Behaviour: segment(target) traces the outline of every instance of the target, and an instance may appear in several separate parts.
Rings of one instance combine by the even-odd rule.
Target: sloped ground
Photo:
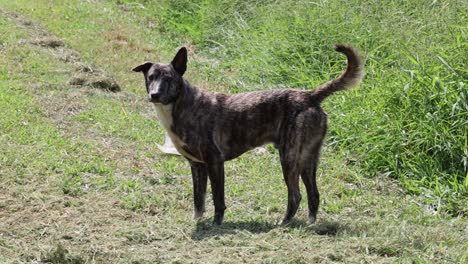
[[[207,201],[207,218],[197,223],[192,220],[191,179],[188,165],[180,158],[160,155],[155,143],[163,141],[163,134],[150,107],[145,101],[141,77],[130,72],[131,67],[148,58],[167,61],[174,49],[169,41],[154,43],[152,39],[163,36],[150,36],[131,14],[115,5],[97,1],[54,3],[39,1],[23,5],[19,2],[2,1],[0,24],[2,39],[0,50],[0,207],[0,263],[168,263],[233,263],[246,262],[259,263],[407,262],[466,262],[468,226],[465,218],[454,218],[435,211],[422,203],[422,198],[408,195],[393,181],[384,175],[368,179],[352,163],[352,157],[325,147],[319,174],[319,183],[322,199],[317,225],[307,226],[304,200],[294,223],[288,226],[278,225],[286,206],[286,192],[282,179],[277,155],[271,147],[261,153],[249,153],[226,165],[227,183],[226,188],[228,209],[224,226],[211,226],[211,200]],[[78,85],[71,82],[78,72],[91,80],[96,73],[115,85],[101,87],[88,80]],[[206,78],[192,67],[187,77],[195,84],[217,87]],[[110,88],[119,85],[121,92],[112,92]],[[38,40],[38,33],[46,38]],[[201,59],[194,64],[203,64]]]

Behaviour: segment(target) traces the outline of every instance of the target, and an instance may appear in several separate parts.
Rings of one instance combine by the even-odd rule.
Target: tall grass
[[[467,190],[468,146],[468,91],[464,84],[467,78],[466,61],[468,57],[466,28],[468,5],[466,1],[345,1],[317,1],[197,0],[166,0],[156,4],[150,1],[140,1],[146,8],[139,15],[157,21],[154,30],[162,32],[177,45],[190,44],[195,47],[197,55],[211,60],[199,60],[192,64],[203,68],[207,78],[227,85],[231,93],[275,87],[293,87],[309,89],[340,74],[345,64],[342,57],[330,49],[333,43],[352,43],[361,51],[366,60],[366,77],[360,88],[329,98],[325,104],[331,120],[328,144],[349,153],[371,175],[385,173],[399,179],[409,192],[425,195],[437,210],[444,209],[456,214],[466,214]],[[136,1],[126,0],[121,4],[128,4]]]

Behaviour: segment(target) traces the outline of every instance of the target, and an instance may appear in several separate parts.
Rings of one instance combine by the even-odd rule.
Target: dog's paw
[[[309,216],[308,220],[308,224],[310,225],[315,223],[316,221],[316,217],[314,216]]]
[[[290,219],[283,219],[283,220],[279,222],[279,225],[283,226],[287,226],[287,225],[291,224],[292,220],[292,218]]]
[[[223,222],[223,218],[224,218],[223,214],[215,214],[213,221],[214,224],[217,225],[221,225]]]
[[[193,219],[196,220],[203,218],[204,211],[194,211]]]

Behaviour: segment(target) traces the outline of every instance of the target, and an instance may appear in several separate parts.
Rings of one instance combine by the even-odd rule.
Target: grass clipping
[[[104,74],[96,73],[92,74],[80,72],[71,77],[68,82],[69,85],[80,86],[87,86],[100,89],[106,90],[113,91],[113,92],[120,91],[120,87],[119,86],[113,78],[105,76]]]
[[[120,91],[120,87],[116,81],[111,77],[106,75],[102,70],[85,65],[81,59],[79,53],[66,45],[65,41],[57,37],[49,32],[37,22],[23,17],[18,14],[11,12],[7,12],[6,14],[17,21],[30,32],[30,38],[28,41],[30,44],[44,48],[53,56],[66,63],[75,66],[76,70],[75,72],[70,73],[71,77],[68,81],[68,85],[79,86],[86,86],[105,90],[115,92]]]

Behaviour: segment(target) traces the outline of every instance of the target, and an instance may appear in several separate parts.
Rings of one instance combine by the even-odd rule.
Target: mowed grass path
[[[207,202],[207,218],[197,223],[192,220],[191,176],[188,164],[181,158],[161,155],[156,146],[165,136],[146,100],[141,76],[130,72],[131,68],[144,60],[169,61],[179,42],[169,38],[163,33],[156,35],[124,6],[100,1],[0,1],[0,263],[168,263],[229,263],[250,262],[254,263],[411,262],[467,262],[467,218],[445,215],[424,204],[424,197],[408,195],[395,182],[384,175],[370,178],[351,162],[349,156],[329,147],[325,147],[319,173],[319,189],[322,195],[317,225],[306,225],[305,198],[294,223],[288,226],[278,225],[286,206],[286,195],[276,151],[268,145],[263,152],[252,152],[226,164],[227,213],[224,226],[211,226],[212,208],[210,198]],[[70,85],[70,80],[83,73],[84,68],[102,72],[114,78],[122,89],[115,93],[88,86]],[[223,84],[190,64],[187,77],[192,83],[216,90],[225,90]],[[64,41],[57,46],[51,45],[53,36]],[[194,65],[204,64],[200,58]]]

